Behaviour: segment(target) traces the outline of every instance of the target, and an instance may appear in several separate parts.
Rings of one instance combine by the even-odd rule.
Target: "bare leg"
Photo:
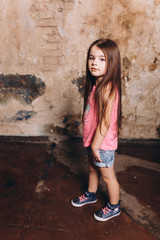
[[[88,156],[89,164],[89,178],[88,191],[91,192],[95,192],[95,194],[98,188],[99,176],[100,175],[99,170],[92,162],[92,156]]]
[[[112,166],[109,168],[100,168],[101,175],[103,179],[107,186],[108,190],[110,203],[114,205],[118,204],[119,200],[119,185],[114,172],[114,167]]]

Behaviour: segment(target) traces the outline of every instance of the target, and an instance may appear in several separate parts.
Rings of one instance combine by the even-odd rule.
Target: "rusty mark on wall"
[[[39,78],[33,75],[21,75],[17,74],[13,75],[14,74],[5,75],[1,74],[0,77],[0,104],[6,104],[11,98],[15,98],[15,99],[20,101],[23,104],[31,104],[32,101],[45,93],[45,83]]]
[[[153,62],[154,63],[151,63],[149,67],[149,71],[153,71],[156,70],[158,62],[158,58],[156,56]]]
[[[123,59],[123,66],[125,69],[129,69],[131,66],[132,65],[131,62],[127,56],[126,55]]]

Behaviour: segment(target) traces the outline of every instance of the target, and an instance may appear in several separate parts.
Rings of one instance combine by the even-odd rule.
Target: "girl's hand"
[[[100,158],[99,149],[93,150],[92,148],[92,154],[95,160],[95,161],[99,162],[103,162],[102,161]]]

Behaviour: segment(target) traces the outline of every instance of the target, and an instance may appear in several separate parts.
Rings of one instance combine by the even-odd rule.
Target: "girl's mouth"
[[[97,71],[99,70],[95,68],[91,68],[91,71]]]

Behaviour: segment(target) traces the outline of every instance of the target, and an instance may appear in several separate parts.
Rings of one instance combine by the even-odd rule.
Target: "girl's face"
[[[101,80],[106,72],[107,68],[107,60],[103,52],[100,48],[95,45],[91,48],[88,60],[88,67],[91,74],[91,75],[95,77],[98,82]]]

